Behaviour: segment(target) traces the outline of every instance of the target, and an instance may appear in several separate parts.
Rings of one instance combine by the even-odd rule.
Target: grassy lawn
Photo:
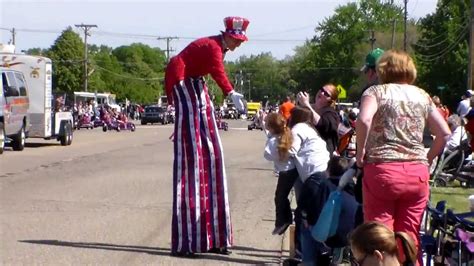
[[[469,189],[458,187],[435,187],[437,188],[431,187],[431,202],[434,207],[439,200],[446,200],[447,204],[447,208],[453,209],[455,212],[469,212],[469,202],[468,197],[474,194],[474,189]]]

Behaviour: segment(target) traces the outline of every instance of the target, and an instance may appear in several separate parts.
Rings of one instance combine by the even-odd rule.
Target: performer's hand
[[[245,110],[244,104],[242,100],[244,96],[242,94],[238,93],[233,90],[229,93],[229,94],[237,110],[241,113],[243,113]]]

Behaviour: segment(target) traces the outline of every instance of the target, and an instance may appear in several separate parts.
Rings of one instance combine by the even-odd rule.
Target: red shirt
[[[443,106],[439,106],[441,107],[437,107],[437,109],[441,115],[442,115],[445,120],[446,122],[448,118],[450,114],[449,115],[449,110],[445,107]]]
[[[224,50],[222,36],[220,35],[197,39],[191,43],[176,56],[171,59],[166,68],[165,81],[165,85],[168,102],[172,103],[172,88],[180,81],[190,77],[200,77],[210,74],[222,90],[225,96],[233,89],[232,85],[229,81],[225,72],[223,60]]]
[[[474,118],[470,118],[466,124],[465,126],[465,130],[472,136],[474,136]],[[471,146],[471,148],[474,152],[474,138],[471,138],[470,144]]]

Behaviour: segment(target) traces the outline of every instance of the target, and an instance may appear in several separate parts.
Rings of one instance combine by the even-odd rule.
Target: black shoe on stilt
[[[196,254],[191,252],[171,252],[171,256],[178,257],[188,258],[192,258],[196,257]]]
[[[211,253],[223,255],[230,255],[232,252],[225,247],[223,248],[210,248],[212,249],[208,250],[208,253]]]

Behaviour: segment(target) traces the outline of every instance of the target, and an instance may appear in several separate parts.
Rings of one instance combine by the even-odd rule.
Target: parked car
[[[160,123],[164,125],[169,123],[169,116],[167,112],[166,108],[157,106],[147,106],[145,108],[141,118],[141,123],[142,125],[146,125],[148,123]]]
[[[13,149],[19,151],[24,150],[26,136],[30,125],[30,121],[28,111],[30,105],[29,100],[28,91],[24,76],[21,72],[2,67],[0,69],[1,74],[0,93],[0,154],[2,154],[6,143],[10,143]]]

